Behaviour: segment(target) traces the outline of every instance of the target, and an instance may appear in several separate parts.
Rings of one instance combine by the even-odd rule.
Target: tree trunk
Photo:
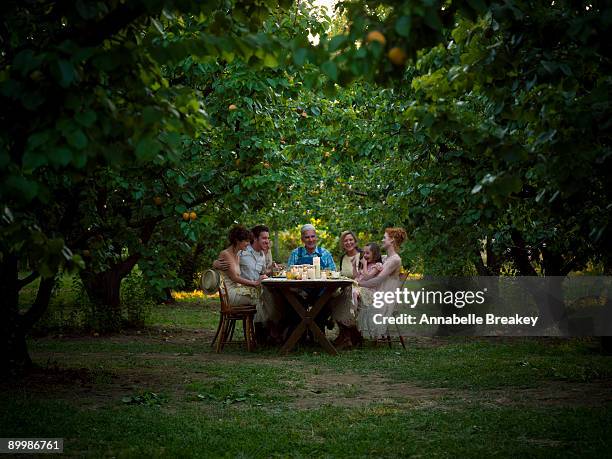
[[[513,240],[514,246],[510,247],[511,251],[510,253],[515,265],[521,276],[536,276],[538,275],[530,261],[527,246],[522,236],[515,228],[511,232],[512,242]]]
[[[121,328],[122,316],[120,294],[120,287],[122,278],[119,274],[119,269],[115,268],[102,273],[94,273],[87,271],[82,271],[81,276],[84,286],[91,304],[92,308],[89,326],[99,331],[117,331]]]
[[[193,250],[184,256],[181,261],[179,269],[179,276],[184,282],[184,289],[188,291],[193,289],[198,280],[196,275],[198,260],[205,247],[203,243],[197,243]]]
[[[139,255],[132,255],[122,262],[111,266],[108,270],[101,273],[95,273],[91,271],[81,271],[80,276],[88,296],[92,304],[93,312],[92,323],[89,325],[102,331],[115,331],[119,330],[122,324],[121,295],[121,281],[129,274],[139,258]]]
[[[31,366],[32,362],[27,349],[24,331],[19,313],[18,302],[19,283],[17,258],[6,254],[0,265],[0,295],[2,302],[0,308],[0,375],[15,375]]]

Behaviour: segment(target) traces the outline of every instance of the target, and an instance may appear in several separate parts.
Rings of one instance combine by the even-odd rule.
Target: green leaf
[[[72,152],[69,148],[61,146],[56,148],[51,151],[51,156],[52,162],[59,165],[64,166],[68,165],[71,161],[73,157]]]
[[[484,0],[467,0],[467,2],[470,6],[473,9],[478,13],[482,13],[486,11],[487,10],[487,6]]]
[[[406,37],[410,37],[411,27],[411,16],[402,16],[395,22],[395,29],[397,33],[401,36]]]
[[[152,23],[154,27],[160,35],[164,35],[164,32],[162,24],[156,19],[155,18],[151,18],[151,23]]]
[[[60,59],[54,63],[54,72],[59,83],[62,87],[66,88],[71,85],[75,78],[75,70],[73,66],[68,60]]]
[[[349,38],[345,35],[337,35],[331,39],[328,46],[329,52],[333,52],[337,51],[347,40]]]
[[[152,124],[160,121],[163,117],[163,116],[161,112],[158,108],[154,107],[145,107],[142,112],[144,122],[148,124]]]
[[[27,143],[27,150],[34,150],[43,145],[47,144],[50,139],[50,132],[48,130],[44,131],[37,132],[29,136]]]
[[[278,67],[279,63],[277,57],[272,54],[266,53],[266,54],[263,61],[264,66],[272,68],[274,68]]]
[[[305,62],[307,55],[307,50],[304,48],[299,48],[294,52],[293,57],[294,63],[299,66],[302,66]]]
[[[48,159],[45,155],[35,151],[29,150],[24,155],[22,160],[22,164],[25,170],[33,170],[45,165],[48,163]]]
[[[329,78],[335,82],[337,81],[338,75],[338,70],[336,64],[332,61],[326,61],[321,65],[321,69]]]
[[[70,145],[77,149],[82,150],[87,146],[88,142],[86,135],[79,129],[69,132],[65,135],[67,140]]]
[[[143,137],[137,144],[135,152],[138,159],[145,160],[150,160],[158,154],[161,149],[161,145],[156,139],[149,137]]]
[[[85,127],[90,127],[94,124],[97,119],[97,116],[95,112],[91,110],[86,110],[86,111],[75,113],[75,120],[80,124]]]
[[[443,27],[442,23],[438,14],[437,10],[433,8],[428,8],[424,15],[424,20],[425,24],[434,30],[441,31]]]
[[[39,190],[39,185],[33,181],[20,176],[13,176],[8,177],[3,185],[10,190],[14,191],[22,200],[26,201],[30,201],[38,194]]]
[[[41,56],[36,56],[33,51],[29,49],[25,49],[17,54],[13,60],[13,65],[14,69],[20,71],[21,75],[25,76],[31,73],[35,69],[39,67],[43,60]]]
[[[37,91],[28,91],[24,92],[21,96],[21,101],[24,107],[30,111],[34,111],[40,107],[45,100],[44,96],[40,91],[36,90]]]
[[[73,151],[75,152],[71,152],[73,156],[72,162],[75,167],[80,169],[84,167],[87,163],[87,155],[85,151]]]

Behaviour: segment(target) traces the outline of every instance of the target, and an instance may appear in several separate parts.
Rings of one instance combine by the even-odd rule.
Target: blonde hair
[[[348,231],[343,231],[340,235],[340,244],[342,245],[346,236],[349,235],[350,235],[354,238],[356,246],[358,242],[358,240],[355,234],[350,230],[346,230]]]
[[[403,228],[399,227],[390,227],[385,229],[385,231],[393,240],[395,247],[399,249],[399,248],[407,238],[407,233]]]

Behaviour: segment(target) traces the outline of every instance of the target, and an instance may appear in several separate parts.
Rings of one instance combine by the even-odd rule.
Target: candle
[[[321,278],[320,261],[320,257],[313,257],[313,263],[315,272],[314,277],[316,279],[317,279]]]
[[[315,277],[315,268],[313,267],[309,268],[308,269],[308,279],[314,279]]]

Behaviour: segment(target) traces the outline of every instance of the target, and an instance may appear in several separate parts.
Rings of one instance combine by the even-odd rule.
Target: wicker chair
[[[215,289],[219,294],[220,302],[220,320],[214,337],[211,343],[211,347],[216,345],[216,353],[221,352],[226,344],[231,343],[235,343],[238,341],[232,341],[235,329],[236,321],[242,320],[243,332],[247,349],[249,352],[254,350],[256,346],[254,327],[254,316],[256,312],[256,307],[252,305],[245,305],[233,306],[229,304],[227,288],[223,276],[214,270],[210,269],[203,273],[202,278],[202,288],[207,293],[215,293]]]

